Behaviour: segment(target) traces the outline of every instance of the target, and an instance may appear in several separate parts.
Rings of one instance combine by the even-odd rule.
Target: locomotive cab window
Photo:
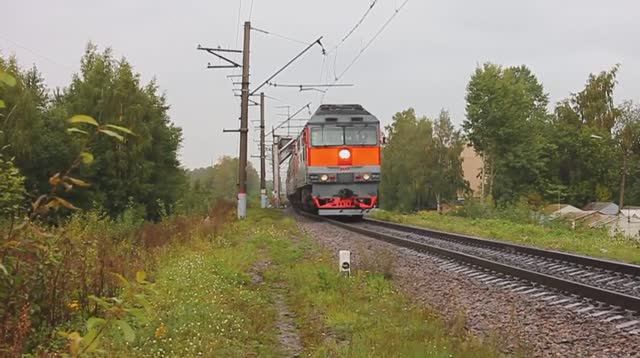
[[[373,126],[323,126],[321,127],[315,127],[311,128],[311,146],[329,146],[352,145],[377,145],[377,128]]]
[[[315,127],[311,129],[311,142],[312,146],[329,146],[344,145],[344,131],[342,127],[330,126],[323,126],[321,127]]]
[[[357,126],[353,127],[345,127],[345,145],[377,145],[377,130],[375,127],[365,126]]]

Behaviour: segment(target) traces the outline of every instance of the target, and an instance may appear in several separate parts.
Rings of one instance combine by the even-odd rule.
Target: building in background
[[[475,150],[472,145],[466,145],[461,154],[462,160],[462,167],[464,180],[468,182],[472,197],[483,197],[483,159]]]
[[[617,215],[619,211],[618,205],[612,202],[591,202],[582,209],[588,211],[594,211],[606,215]]]

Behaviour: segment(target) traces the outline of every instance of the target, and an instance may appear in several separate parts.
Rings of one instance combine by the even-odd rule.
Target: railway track
[[[344,222],[308,214],[300,213],[315,220],[322,220],[338,227],[399,246],[436,255],[444,267],[467,275],[483,282],[528,295],[547,302],[551,305],[558,305],[615,324],[619,328],[635,334],[640,334],[640,266],[582,256],[485,239],[364,218],[362,222]]]

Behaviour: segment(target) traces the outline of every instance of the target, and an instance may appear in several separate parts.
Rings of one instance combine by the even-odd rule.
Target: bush
[[[1,153],[0,156],[0,218],[5,217],[10,217],[16,215],[23,207],[25,195],[24,183],[25,179],[14,165],[12,161],[4,159]]]
[[[229,214],[224,214],[228,204],[224,203],[214,207],[219,221],[204,223],[202,217],[171,217],[160,223],[143,222],[140,218],[142,213],[134,207],[117,219],[112,219],[101,210],[79,212],[57,227],[49,226],[35,222],[26,222],[23,228],[9,232],[9,227],[0,227],[0,236],[6,240],[0,245],[0,329],[0,355],[18,355],[23,352],[53,352],[66,350],[67,341],[55,332],[85,325],[85,320],[100,311],[94,297],[116,297],[121,293],[121,280],[114,273],[127,280],[135,281],[137,273],[141,271],[153,272],[157,264],[156,250],[171,243],[185,242],[193,237],[213,237],[219,230],[219,226],[231,220]]]
[[[491,198],[482,199],[472,198],[466,200],[464,204],[456,210],[452,211],[452,215],[473,219],[499,219],[506,220],[518,223],[535,223],[539,221],[539,217],[536,213],[535,208],[530,205],[530,199],[523,196],[520,200],[514,203],[505,203],[496,206]]]

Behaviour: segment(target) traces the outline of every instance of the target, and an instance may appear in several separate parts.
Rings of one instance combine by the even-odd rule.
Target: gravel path
[[[473,335],[497,342],[502,351],[507,354],[522,353],[528,356],[553,357],[627,357],[640,356],[640,336],[624,335],[614,325],[583,316],[562,308],[551,307],[542,302],[492,286],[487,285],[461,274],[457,274],[440,267],[431,256],[395,246],[338,228],[327,223],[313,221],[306,218],[297,217],[301,229],[323,246],[337,254],[338,249],[352,250],[353,269],[368,269],[381,271],[392,277],[400,289],[418,302],[439,312],[450,326],[464,325]]]

